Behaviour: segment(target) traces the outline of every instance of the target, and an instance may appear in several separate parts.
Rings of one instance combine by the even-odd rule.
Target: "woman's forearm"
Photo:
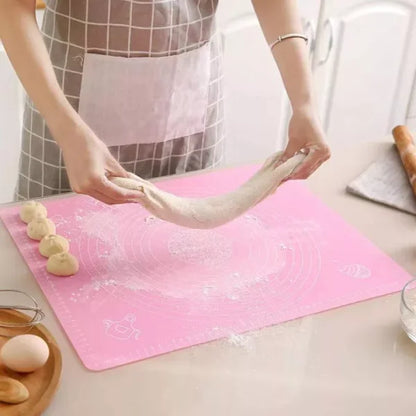
[[[308,55],[308,49],[304,40],[299,38],[294,38],[285,40],[274,47],[272,52],[280,71],[291,104],[294,111],[311,106],[313,102],[313,94],[312,79]],[[302,27],[300,17],[296,0],[252,0],[253,4],[261,26],[266,39],[269,44],[276,40],[279,36],[291,33],[302,33]]]
[[[80,123],[81,119],[66,99],[57,81],[47,50],[36,22],[34,0],[0,0],[0,37],[11,62],[26,91],[44,118],[56,140],[62,145],[66,135],[60,133],[66,130],[68,126]]]

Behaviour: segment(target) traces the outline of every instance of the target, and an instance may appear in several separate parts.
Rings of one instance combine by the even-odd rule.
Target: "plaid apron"
[[[78,111],[84,60],[87,53],[98,54],[115,57],[140,58],[174,56],[199,48],[204,44],[209,44],[209,73],[208,96],[203,131],[154,143],[133,143],[108,147],[112,154],[125,169],[144,178],[175,174],[217,166],[222,162],[224,146],[222,63],[219,39],[215,26],[215,14],[218,0],[49,0],[45,10],[42,31],[58,81],[71,105]],[[43,119],[31,100],[27,97],[24,112],[20,165],[16,196],[18,200],[36,198],[71,191],[61,152],[50,133]]]

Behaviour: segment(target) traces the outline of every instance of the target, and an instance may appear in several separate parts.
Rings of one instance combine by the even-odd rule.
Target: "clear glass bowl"
[[[401,299],[400,310],[402,327],[408,336],[412,341],[416,343],[416,278],[409,281],[403,288],[401,294]]]

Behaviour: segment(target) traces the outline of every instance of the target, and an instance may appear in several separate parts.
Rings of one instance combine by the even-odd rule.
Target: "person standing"
[[[47,0],[41,32],[35,23],[35,0],[1,0],[0,5],[0,36],[10,59],[28,95],[25,106],[20,167],[16,196],[18,200],[42,197],[71,190],[88,195],[109,204],[130,202],[139,196],[136,192],[122,189],[109,181],[110,176],[126,177],[128,172],[147,178],[218,166],[222,161],[225,136],[224,127],[221,48],[215,22],[218,0]],[[253,0],[253,4],[267,40],[278,65],[292,106],[293,114],[289,127],[289,139],[283,160],[302,150],[308,154],[306,160],[288,179],[306,178],[330,156],[314,104],[306,44],[302,35],[299,14],[296,3],[291,0]]]

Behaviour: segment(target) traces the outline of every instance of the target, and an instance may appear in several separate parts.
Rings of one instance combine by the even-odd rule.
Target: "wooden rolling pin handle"
[[[406,126],[396,126],[392,132],[401,160],[410,182],[414,193],[416,196],[416,146],[412,135],[409,130]]]

